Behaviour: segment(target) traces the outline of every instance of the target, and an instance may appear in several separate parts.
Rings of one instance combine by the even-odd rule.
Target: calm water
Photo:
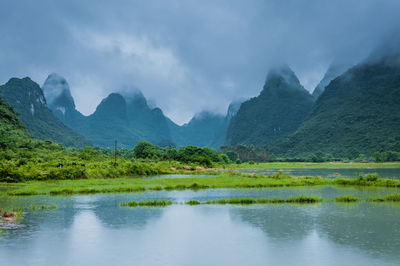
[[[220,189],[216,190],[165,192],[149,192],[138,194],[123,194],[58,197],[51,196],[0,198],[0,206],[29,206],[33,204],[55,204],[59,207],[55,210],[41,211],[28,211],[17,229],[9,230],[3,229],[0,238],[0,265],[188,265],[400,265],[400,204],[383,204],[361,203],[348,205],[328,202],[311,206],[291,205],[222,206],[216,205],[187,206],[179,204],[164,208],[120,208],[119,203],[126,200],[168,199],[179,202],[191,199],[204,200],[221,198],[250,196],[255,197],[286,197],[296,195],[322,195],[328,199],[343,194],[357,194],[360,198],[399,192],[394,189],[359,189],[355,188],[341,189],[333,187],[248,190]]]
[[[400,179],[400,168],[368,169],[303,169],[297,168],[299,169],[283,169],[283,172],[295,176],[316,176],[327,177],[331,178],[339,176],[344,177],[358,177],[360,173],[365,174],[376,173],[382,178]],[[277,173],[280,169],[239,169],[235,171],[254,173],[259,173],[267,175],[271,175]]]

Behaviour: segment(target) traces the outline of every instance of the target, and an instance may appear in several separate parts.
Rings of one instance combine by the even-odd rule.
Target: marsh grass
[[[144,206],[153,207],[165,207],[171,205],[172,205],[172,201],[168,200],[149,200],[147,201],[141,201],[139,202],[135,201],[121,202],[120,205],[122,207],[135,207],[139,206],[144,207]]]
[[[380,197],[369,198],[368,201],[377,202],[400,202],[400,194],[393,194],[389,195]]]
[[[44,194],[55,195],[89,194],[104,193],[119,193],[142,192],[147,190],[158,191],[164,190],[168,191],[177,190],[193,190],[195,191],[200,189],[237,188],[251,189],[256,188],[293,187],[326,185],[349,186],[391,187],[400,187],[400,180],[386,179],[378,178],[374,175],[369,177],[349,178],[336,178],[332,179],[317,177],[293,177],[280,174],[276,176],[267,176],[242,173],[236,173],[232,175],[229,173],[222,173],[206,177],[168,178],[151,179],[145,178],[125,178],[103,179],[69,180],[47,181],[34,181],[23,183],[15,189],[3,193],[12,196],[21,196],[40,195]]]
[[[50,205],[48,206],[44,204],[40,205],[33,205],[29,208],[33,211],[38,210],[53,210],[57,208],[57,206],[55,205]]]
[[[301,195],[303,196],[292,197],[287,199],[279,198],[236,198],[224,199],[212,200],[204,202],[206,204],[235,204],[240,205],[261,204],[266,204],[289,203],[298,203],[303,204],[318,203],[323,201],[323,199],[319,197],[315,196],[307,196]]]
[[[358,197],[351,195],[345,195],[337,197],[335,199],[336,202],[348,203],[352,203],[357,202],[360,200]]]
[[[323,199],[317,196],[308,196],[300,195],[302,196],[292,197],[287,199],[286,202],[289,203],[301,203],[299,204],[308,203],[318,203],[323,201]]]
[[[191,200],[186,202],[185,203],[185,204],[190,205],[198,205],[202,203],[196,200]]]

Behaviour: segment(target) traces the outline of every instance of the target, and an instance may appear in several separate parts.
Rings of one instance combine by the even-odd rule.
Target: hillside
[[[205,111],[195,115],[188,123],[181,126],[176,125],[170,119],[169,124],[170,128],[172,137],[174,142],[179,147],[190,145],[193,145],[201,147],[206,147],[219,148],[223,144],[226,132],[227,125],[227,121],[225,116]]]
[[[370,154],[376,151],[400,151],[400,57],[396,55],[367,61],[352,68],[331,82],[316,102],[309,119],[293,135],[278,142],[272,149],[274,153],[284,156],[299,156],[317,152],[328,153],[338,156],[345,156],[351,153],[356,153],[353,157],[359,153]]]
[[[315,100],[316,99],[322,94],[325,89],[326,86],[334,79],[345,72],[346,70],[350,68],[350,64],[348,63],[335,61],[330,65],[321,81],[319,83],[315,88],[312,94]]]
[[[54,73],[50,74],[43,85],[43,90],[49,102],[49,106],[52,110],[64,123],[72,128],[92,141],[94,145],[105,147],[113,147],[115,140],[118,140],[119,146],[127,148],[132,148],[140,141],[148,141],[157,144],[168,142],[172,142],[170,136],[166,118],[158,107],[153,109],[149,107],[145,98],[140,92],[126,95],[122,95],[118,93],[112,93],[101,102],[97,107],[95,112],[88,116],[84,116],[77,110],[67,81],[60,75]]]
[[[1,94],[4,100],[20,115],[20,119],[27,128],[30,133],[39,139],[48,140],[68,146],[80,147],[87,146],[91,144],[88,140],[63,124],[51,111],[47,106],[45,98],[39,85],[32,81],[29,77],[21,79],[17,78],[12,78],[5,84],[0,87]]]
[[[313,98],[301,85],[298,79],[291,69],[287,65],[273,69],[268,73],[266,82],[260,95],[242,103],[238,112],[232,119],[229,125],[226,138],[226,144],[231,146],[239,144],[262,146],[271,144],[281,137],[286,136],[294,132],[297,128],[307,117],[313,105]]]

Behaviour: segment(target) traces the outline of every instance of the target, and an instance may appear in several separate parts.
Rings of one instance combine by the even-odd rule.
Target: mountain
[[[87,146],[91,144],[88,140],[63,124],[51,111],[47,106],[45,98],[41,89],[37,83],[33,82],[30,78],[27,77],[22,79],[16,78],[12,78],[4,85],[0,86],[0,90],[3,98],[20,116],[21,121],[27,126],[29,133],[40,139],[53,141],[68,146],[80,147]]]
[[[80,125],[84,122],[84,116],[80,112],[76,110],[75,103],[70,91],[69,85],[65,79],[61,76],[55,73],[53,73],[48,76],[42,87],[43,92],[47,102],[48,106],[59,119],[65,124],[73,128]]]
[[[18,114],[15,113],[11,106],[5,101],[0,97],[0,146],[2,152],[8,149],[12,149],[20,146],[21,140],[29,139],[30,137],[28,133],[26,128],[20,120]]]
[[[172,138],[175,144],[179,147],[190,145],[193,145],[201,147],[206,147],[219,148],[224,142],[227,125],[226,117],[222,115],[212,113],[207,111],[202,112],[197,114],[186,124],[179,126],[169,120],[169,125],[171,132]]]
[[[163,144],[168,143],[173,144],[168,124],[168,120],[160,108],[150,108],[148,104],[146,99],[140,91],[130,95],[126,95],[127,101],[127,116],[129,127],[137,130],[146,140],[155,144],[163,146]]]
[[[376,151],[400,151],[400,54],[389,55],[389,56],[372,57],[364,62],[353,67],[332,81],[330,83],[316,102],[309,119],[292,135],[278,142],[272,149],[273,153],[285,156],[300,156],[318,152],[329,153],[338,156],[345,156],[354,151],[365,154],[371,154]]]
[[[267,76],[266,82],[260,95],[242,103],[239,110],[236,115],[232,117],[227,131],[226,144],[231,146],[239,144],[252,145],[258,146],[271,144],[281,137],[286,136],[294,132],[301,123],[306,119],[310,112],[313,104],[313,97],[303,88],[295,74],[287,65],[270,70]]]
[[[326,72],[324,76],[314,90],[312,94],[315,100],[316,99],[322,94],[325,89],[326,86],[334,79],[345,72],[350,66],[350,64],[342,61],[334,61],[329,67]]]
[[[64,123],[72,128],[92,141],[94,145],[105,147],[113,147],[115,139],[120,147],[132,148],[140,141],[148,141],[155,144],[172,143],[168,125],[167,119],[159,108],[150,108],[145,98],[141,92],[137,92],[129,94],[110,93],[97,107],[94,113],[88,116],[84,116],[77,110],[67,82],[61,75],[54,74],[50,74],[43,85],[43,89],[45,96],[49,98],[49,106],[52,110]]]

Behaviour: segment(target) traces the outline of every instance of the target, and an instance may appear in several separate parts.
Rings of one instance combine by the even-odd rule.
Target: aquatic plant
[[[342,195],[344,196],[339,196],[335,198],[335,201],[338,202],[345,202],[349,203],[351,202],[355,202],[359,201],[359,198],[355,196],[351,195]]]
[[[308,196],[300,195],[302,196],[292,197],[287,199],[286,202],[289,203],[315,203],[322,202],[323,200],[323,199],[317,196]]]
[[[125,202],[126,201],[120,203],[121,208],[122,207],[135,207],[139,204],[135,201],[131,201]]]
[[[186,202],[185,203],[185,204],[190,205],[198,205],[202,203],[196,200],[191,200]]]
[[[134,207],[141,206],[160,207],[164,207],[172,204],[172,201],[168,200],[150,200],[146,201],[141,201],[139,202],[135,201],[121,202],[120,205],[122,207]]]
[[[379,197],[369,198],[368,201],[377,202],[400,202],[400,194],[392,194],[384,196]]]
[[[149,200],[147,201],[141,201],[137,204],[140,206],[149,206],[164,207],[172,204],[172,201],[168,200]]]

